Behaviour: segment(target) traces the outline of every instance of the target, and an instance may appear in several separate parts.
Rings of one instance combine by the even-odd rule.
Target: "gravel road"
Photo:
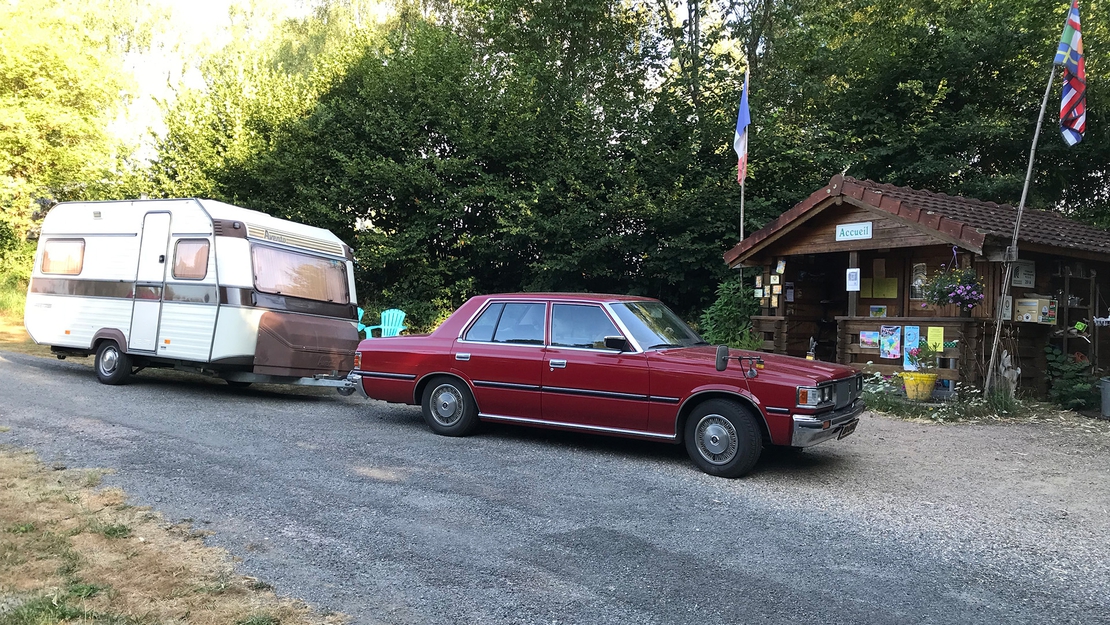
[[[182,374],[143,372],[125,387],[100,386],[87,364],[0,352],[0,424],[11,428],[0,441],[36,450],[46,462],[117,470],[105,483],[125,488],[136,502],[215,533],[208,540],[242,559],[241,570],[323,610],[346,612],[354,623],[1077,623],[1110,623],[1110,423],[1075,417],[1054,417],[1030,423],[937,426],[866,415],[854,436],[797,454],[768,454],[745,480],[722,480],[696,471],[678,446],[490,425],[477,436],[459,440],[432,435],[415,408],[341,397],[333,392],[262,387],[240,389]]]

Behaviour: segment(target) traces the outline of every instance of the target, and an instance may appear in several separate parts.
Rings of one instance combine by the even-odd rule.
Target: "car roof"
[[[608,294],[588,293],[553,292],[520,292],[514,293],[491,294],[480,296],[483,300],[498,299],[516,299],[529,300],[540,299],[556,301],[574,301],[579,302],[584,301],[600,303],[630,301],[658,301],[652,298],[640,296]]]

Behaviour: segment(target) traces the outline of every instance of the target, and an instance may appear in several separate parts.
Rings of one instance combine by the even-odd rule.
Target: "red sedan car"
[[[863,409],[861,374],[845,366],[778,355],[732,350],[708,345],[661,302],[650,298],[606,295],[525,293],[481,296],[470,299],[431,334],[368,339],[360,342],[353,372],[367,397],[392,402],[422,405],[425,422],[434,432],[454,437],[472,433],[481,420],[683,443],[694,463],[708,474],[738,477],[753,469],[765,445],[805,447],[853,433]]]

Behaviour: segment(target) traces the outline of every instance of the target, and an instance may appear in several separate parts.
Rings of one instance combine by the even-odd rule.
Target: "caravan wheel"
[[[98,379],[102,384],[115,385],[124,383],[131,373],[131,358],[119,348],[115,341],[104,341],[98,348],[95,359],[95,368]]]

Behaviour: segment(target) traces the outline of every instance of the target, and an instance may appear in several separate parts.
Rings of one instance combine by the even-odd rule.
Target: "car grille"
[[[851,405],[858,397],[860,393],[859,382],[860,375],[858,374],[835,383],[834,401],[835,409],[840,409]]]

